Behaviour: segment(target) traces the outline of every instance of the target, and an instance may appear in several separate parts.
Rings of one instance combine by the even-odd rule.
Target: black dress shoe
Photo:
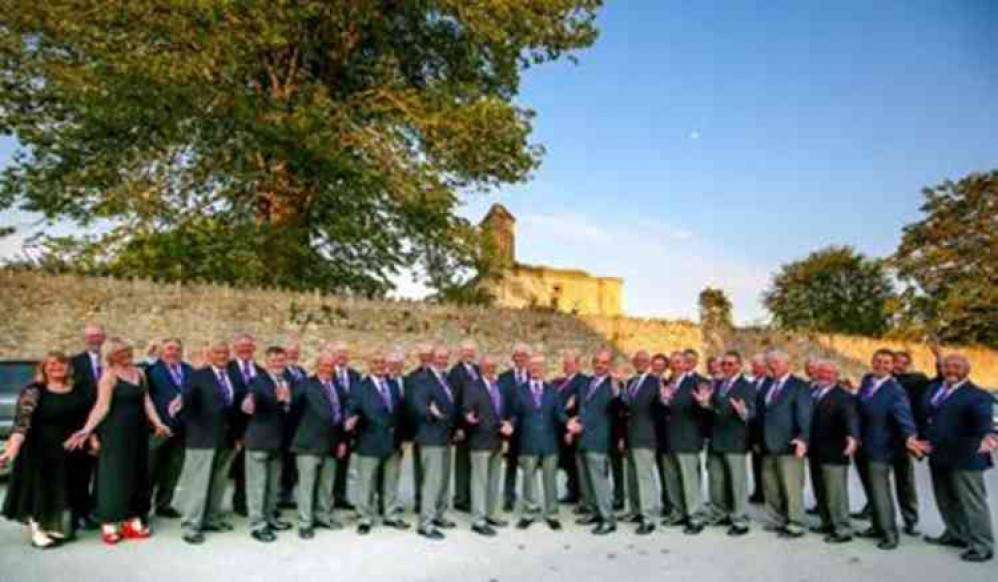
[[[292,529],[293,525],[291,523],[279,520],[274,520],[269,523],[268,526],[272,531],[286,531]]]
[[[832,544],[839,544],[851,542],[853,538],[851,535],[846,535],[834,533],[831,533],[824,538],[824,542]]]
[[[576,524],[581,525],[592,525],[601,523],[602,520],[596,515],[588,515],[577,520],[576,519]]]
[[[439,528],[446,529],[452,529],[456,527],[456,524],[452,521],[448,520],[444,518],[440,518],[433,521],[433,525]]]
[[[357,532],[361,535],[366,535],[370,533],[371,529],[371,525],[366,523],[358,524]]]
[[[876,539],[884,537],[882,533],[874,527],[869,528],[861,531],[856,534],[858,537],[866,539]]]
[[[867,507],[862,510],[857,512],[850,513],[850,517],[854,519],[868,521],[871,519],[871,512]]]
[[[401,530],[407,530],[410,528],[410,524],[400,519],[394,520],[386,520],[384,523],[385,526],[390,527],[394,529]]]
[[[337,509],[341,509],[351,511],[355,509],[354,505],[348,501],[344,500],[340,500],[335,502],[334,507]]]
[[[992,560],[994,556],[993,552],[982,553],[975,550],[968,550],[960,555],[963,561],[978,563],[985,562]]]
[[[689,535],[698,535],[703,531],[704,527],[701,523],[690,523],[686,525],[683,531],[684,534]]]
[[[903,528],[903,532],[907,535],[912,536],[916,536],[920,533],[918,529],[917,524],[909,523],[910,524],[905,524]]]
[[[420,535],[429,539],[434,540],[443,540],[446,536],[441,532],[435,528],[429,529],[420,527],[417,531]]]
[[[647,535],[652,533],[656,530],[654,523],[648,521],[644,521],[634,532],[638,535]]]
[[[616,531],[616,525],[606,522],[602,522],[591,532],[595,535],[607,535]]]
[[[924,541],[929,544],[933,545],[963,549],[967,548],[969,546],[965,542],[949,535],[944,534],[939,536],[925,536]]]
[[[562,525],[558,519],[551,518],[546,520],[547,524],[552,531],[559,531],[562,529]]]
[[[877,544],[877,548],[883,550],[892,550],[896,549],[899,545],[899,539],[895,536],[890,536],[883,539]]]
[[[314,538],[314,528],[300,528],[298,532],[300,538],[304,540],[308,540]]]
[[[173,507],[168,506],[157,510],[155,515],[168,519],[176,519],[181,517],[181,513]]]
[[[727,536],[738,537],[746,535],[750,531],[748,526],[741,525],[732,525],[727,531]]]
[[[516,525],[516,529],[524,530],[528,529],[532,524],[532,520],[527,519],[523,518],[518,521]]]
[[[275,541],[276,537],[273,532],[268,529],[262,529],[251,532],[251,537],[258,541],[268,543]]]
[[[200,532],[190,532],[184,534],[182,540],[189,544],[198,545],[204,543],[205,539],[204,535]]]
[[[496,530],[494,529],[486,523],[487,524],[477,524],[472,526],[472,531],[480,535],[488,537],[492,537],[496,535]]]
[[[486,518],[486,523],[493,527],[500,528],[504,528],[510,524],[505,520],[494,518]]]

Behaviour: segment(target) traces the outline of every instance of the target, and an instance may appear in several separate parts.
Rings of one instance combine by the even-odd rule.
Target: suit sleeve
[[[796,423],[800,432],[793,437],[802,440],[805,444],[809,443],[813,413],[813,400],[807,386],[801,383],[794,401],[794,413],[796,417]]]
[[[846,399],[844,399],[842,407],[842,413],[844,425],[846,427],[848,435],[858,441],[860,440],[861,436],[859,416],[857,401],[856,397],[851,395]]]
[[[917,434],[917,429],[912,411],[908,401],[907,395],[902,389],[898,388],[893,401],[892,406],[891,414],[901,433],[905,440]]]
[[[992,396],[987,393],[983,393],[977,400],[971,410],[971,416],[969,424],[969,431],[971,436],[983,438],[989,434],[994,433],[998,430],[995,425],[994,418],[994,405]]]
[[[413,391],[413,412],[419,422],[425,422],[430,423],[438,421],[429,411],[429,407],[433,400],[429,386],[426,385],[426,382],[421,382],[417,384],[417,389]]]

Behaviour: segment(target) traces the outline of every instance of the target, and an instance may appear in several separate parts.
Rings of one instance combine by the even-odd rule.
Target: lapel
[[[764,400],[765,406],[767,410],[776,408],[785,398],[794,380],[794,376],[792,374],[787,376],[786,380],[780,388],[780,392],[770,402],[769,397],[770,392],[774,389],[778,381],[777,379],[772,379],[769,383]]]

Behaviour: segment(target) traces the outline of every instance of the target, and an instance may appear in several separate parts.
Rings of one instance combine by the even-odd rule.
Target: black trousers
[[[751,497],[755,499],[762,500],[764,499],[764,493],[762,473],[763,473],[763,454],[756,452],[751,452],[751,460],[753,480],[753,490]]]
[[[559,467],[566,473],[566,496],[572,502],[579,500],[580,495],[578,469],[576,457],[576,448],[575,444],[567,445],[562,441],[559,456]]]
[[[280,480],[280,487],[279,498],[280,502],[294,502],[294,489],[298,481],[298,473],[296,459],[297,456],[286,449],[282,454],[283,459]]]
[[[235,455],[231,464],[230,475],[233,479],[234,483],[234,489],[232,499],[232,506],[234,511],[247,512],[246,494],[245,469],[245,450],[241,449]]]
[[[348,503],[348,481],[350,461],[353,452],[348,449],[347,454],[337,462],[333,491],[333,498],[335,504],[343,505]]]
[[[68,486],[67,496],[74,524],[79,519],[90,516],[96,507],[94,478],[97,461],[96,457],[82,451],[76,451],[68,454],[67,470]]]
[[[621,506],[625,503],[626,495],[626,489],[624,466],[624,452],[617,447],[613,447],[609,452],[609,457],[613,482],[613,504],[615,508]]]

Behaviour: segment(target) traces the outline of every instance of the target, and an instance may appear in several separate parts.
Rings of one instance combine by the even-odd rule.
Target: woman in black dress
[[[102,524],[102,538],[110,546],[125,538],[149,538],[150,532],[140,518],[148,513],[148,433],[150,423],[160,438],[170,436],[170,430],[162,423],[148,394],[146,380],[143,373],[133,362],[133,348],[118,338],[112,338],[107,355],[107,368],[99,382],[97,399],[84,427],[67,440],[66,446],[71,449],[82,447],[97,429],[100,442],[100,450],[97,472],[97,501],[96,516]]]
[[[68,510],[67,483],[67,459],[63,444],[71,434],[82,426],[90,407],[86,395],[73,388],[70,359],[62,352],[50,352],[39,365],[36,381],[24,388],[18,397],[14,427],[5,451],[0,456],[0,467],[13,462],[13,468],[3,507],[3,514],[6,518],[30,525],[32,545],[37,548],[50,548],[65,538],[64,517]]]

